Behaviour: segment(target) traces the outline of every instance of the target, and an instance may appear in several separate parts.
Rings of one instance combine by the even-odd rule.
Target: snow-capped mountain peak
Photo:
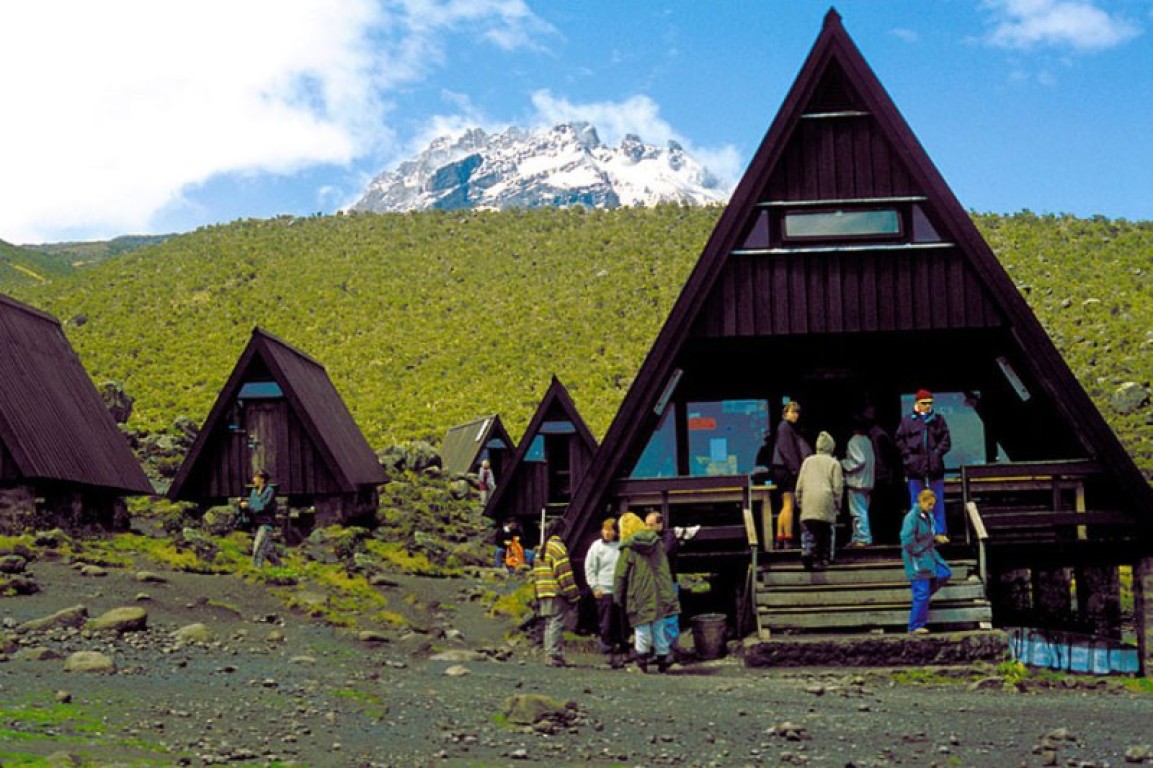
[[[648,144],[635,134],[626,135],[618,147],[604,146],[592,124],[572,121],[547,129],[529,131],[513,127],[492,135],[477,127],[454,136],[437,137],[421,154],[376,177],[350,210],[378,212],[470,208],[489,209],[582,206],[593,207],[645,206],[667,203],[696,205],[725,202],[729,193],[711,173],[673,141],[664,148]]]

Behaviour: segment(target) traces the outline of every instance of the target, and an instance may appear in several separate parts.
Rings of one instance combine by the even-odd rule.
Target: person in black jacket
[[[812,448],[802,436],[796,426],[801,414],[799,402],[791,401],[784,405],[781,420],[776,431],[773,452],[769,466],[771,478],[781,493],[781,509],[776,523],[775,542],[778,549],[790,548],[794,540],[795,520],[795,485],[802,462],[812,454]]]
[[[944,501],[944,478],[945,472],[944,457],[951,448],[951,439],[948,425],[944,417],[933,410],[933,394],[925,388],[916,392],[913,412],[902,417],[895,439],[901,453],[908,484],[910,508],[915,508],[921,492],[926,489],[932,490],[936,498],[933,514],[933,521],[937,544],[948,543]]]

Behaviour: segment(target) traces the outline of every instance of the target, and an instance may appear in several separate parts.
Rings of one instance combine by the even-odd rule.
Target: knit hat
[[[643,530],[647,530],[647,527],[642,519],[634,513],[627,512],[620,517],[618,523],[618,527],[620,534],[620,539],[622,542],[639,532]]]
[[[915,401],[929,400],[933,400],[933,396],[932,392],[926,389],[921,389],[916,392]]]

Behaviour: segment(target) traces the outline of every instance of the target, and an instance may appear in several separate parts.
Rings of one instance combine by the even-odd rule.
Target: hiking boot
[[[548,658],[547,665],[550,667],[555,667],[562,668],[568,666],[565,660],[562,656],[553,656]]]
[[[656,657],[658,672],[661,673],[668,673],[670,666],[669,655],[658,655]]]
[[[642,654],[638,654],[636,660],[637,665],[643,673],[647,674],[649,670],[649,664],[652,659],[652,652]]]
[[[918,627],[918,628],[911,630],[910,634],[918,635],[922,635],[929,634],[930,630],[926,627]]]

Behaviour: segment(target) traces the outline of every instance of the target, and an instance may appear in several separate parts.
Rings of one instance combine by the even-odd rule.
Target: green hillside
[[[12,292],[22,286],[31,285],[57,279],[72,272],[72,268],[65,261],[28,248],[16,246],[0,240],[0,292]]]
[[[256,324],[321,360],[373,446],[419,438],[440,438],[448,427],[486,413],[499,412],[514,437],[519,437],[553,374],[559,375],[597,436],[605,430],[720,214],[720,208],[661,207],[656,209],[441,212],[252,220],[202,229],[117,257],[46,285],[20,285],[13,294],[60,317],[93,379],[122,381],[137,403],[130,427],[165,430],[179,414],[201,422]],[[1148,383],[1153,376],[1153,223],[1024,214],[980,216],[976,221],[1102,410],[1146,469],[1153,469],[1153,431],[1147,410],[1122,418],[1109,405],[1109,396],[1124,380]]]
[[[42,244],[26,247],[53,257],[62,262],[78,268],[92,265],[108,259],[120,256],[143,247],[160,243],[173,235],[125,235],[106,241],[80,242],[66,242]]]

